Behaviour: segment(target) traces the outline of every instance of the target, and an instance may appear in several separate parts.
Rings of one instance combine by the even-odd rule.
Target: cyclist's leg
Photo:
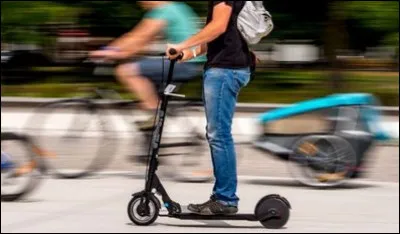
[[[134,63],[123,64],[118,66],[116,70],[116,76],[119,81],[133,94],[137,95],[140,100],[142,104],[142,108],[149,110],[154,110],[157,108],[158,100],[158,96],[156,91],[152,82],[141,74],[140,69],[140,64]]]
[[[144,102],[144,109],[157,109],[158,97],[154,84],[159,84],[166,81],[170,63],[170,61],[157,58],[155,59],[145,59],[141,60],[136,63],[128,63],[118,66],[116,70],[116,75],[119,81],[127,87],[129,91],[137,95],[140,100]],[[175,65],[173,81],[180,82],[184,82],[190,80],[199,75],[199,70],[198,66],[192,63],[179,63]]]
[[[154,114],[158,104],[159,97],[155,88],[155,84],[160,84],[166,81],[169,69],[170,61],[166,59],[157,58],[153,59],[145,59],[141,60],[136,63],[129,63],[121,65],[117,68],[116,73],[118,80],[128,88],[131,93],[136,94],[143,104],[143,108]],[[189,63],[179,63],[175,65],[173,81],[178,82],[184,82],[194,78],[200,71],[196,65]],[[154,116],[145,121],[139,123],[139,128],[142,130],[152,130],[154,123]]]
[[[137,62],[138,71],[140,75],[149,79],[158,85],[167,81],[167,77],[169,70],[170,62],[168,59],[156,58],[150,58],[148,59],[144,59]],[[176,63],[174,69],[173,82],[184,82],[193,79],[197,74],[198,76],[200,71],[197,66],[187,62],[188,63]]]

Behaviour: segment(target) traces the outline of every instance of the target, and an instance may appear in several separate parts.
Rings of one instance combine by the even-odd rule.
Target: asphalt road
[[[235,221],[186,221],[159,217],[153,225],[145,227],[134,226],[127,216],[127,206],[132,193],[143,190],[143,180],[139,180],[120,176],[100,176],[96,179],[74,180],[58,180],[50,179],[44,180],[42,186],[24,200],[13,203],[1,203],[1,232],[66,233],[163,233],[224,232],[307,233],[332,233],[336,232],[351,233],[399,233],[399,183],[380,183],[365,181],[357,181],[338,189],[323,190],[306,188],[298,185],[289,179],[267,178],[241,178],[238,191],[240,202],[240,211],[244,213],[252,213],[258,200],[268,194],[277,193],[287,198],[292,206],[289,222],[280,230],[268,230],[263,228],[259,222]],[[165,186],[173,199],[184,204],[191,202],[203,202],[209,195],[212,184],[206,184],[166,182]]]
[[[40,145],[58,156],[46,160],[50,165],[64,168],[80,168],[101,151],[101,157],[110,160],[101,172],[85,179],[75,180],[59,180],[46,175],[42,180],[42,184],[21,201],[10,203],[1,202],[1,232],[23,232],[46,233],[55,232],[120,233],[166,232],[170,233],[213,232],[237,232],[300,233],[332,232],[395,233],[399,231],[399,146],[376,146],[366,155],[365,174],[364,178],[351,181],[341,187],[334,189],[314,189],[300,185],[291,178],[286,162],[264,152],[255,149],[248,145],[237,145],[238,161],[240,212],[250,213],[254,211],[254,207],[258,200],[268,194],[277,193],[286,197],[292,205],[290,220],[284,228],[279,230],[266,230],[257,222],[233,221],[188,221],[160,218],[150,227],[139,227],[132,224],[127,215],[126,210],[131,194],[142,190],[144,183],[143,178],[145,167],[129,160],[132,153],[138,151],[138,138],[115,138],[102,142],[98,136],[91,136],[84,140],[60,139],[53,135],[43,135],[36,138]],[[211,192],[212,183],[181,183],[171,180],[171,171],[176,178],[192,172],[192,168],[183,169],[180,165],[181,156],[168,157],[168,161],[159,168],[160,176],[166,181],[165,185],[172,198],[184,204],[191,202],[204,202]],[[207,147],[200,147],[192,151],[195,160],[202,162],[201,169],[209,169],[210,159]]]

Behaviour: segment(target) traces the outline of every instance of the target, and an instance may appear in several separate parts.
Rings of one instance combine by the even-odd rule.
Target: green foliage
[[[338,2],[310,0],[306,4],[302,1],[276,0],[269,0],[264,2],[267,9],[272,13],[275,25],[275,29],[268,39],[309,39],[323,42],[326,23],[331,17],[345,17],[347,24],[347,31],[349,35],[350,47],[358,49],[364,49],[369,46],[385,45],[398,46],[399,10],[399,5],[397,1],[346,1]],[[93,34],[97,35],[110,36],[117,36],[135,25],[141,18],[144,12],[135,1],[85,1],[65,0],[63,1],[1,1],[1,7],[2,41],[33,42],[39,40],[41,35],[35,30],[12,26],[8,27],[7,25],[21,25],[25,24],[38,25],[49,22],[56,23],[66,22],[94,26]],[[186,1],[201,17],[205,17],[207,13],[207,7],[208,1]],[[329,4],[335,4],[335,7],[331,8]],[[334,12],[328,12],[332,8]]]
[[[358,35],[353,35],[359,37],[363,36],[367,37],[370,35],[376,35],[376,44],[394,46],[398,47],[398,40],[399,36],[398,32],[399,26],[399,5],[398,1],[347,1],[342,4],[343,8],[339,10],[344,12],[345,16],[357,25],[359,27],[353,27],[354,31],[358,32]]]
[[[364,27],[368,27],[375,30],[380,31],[384,31],[389,32],[398,31],[399,25],[399,3],[396,1],[349,1],[344,3],[344,10],[348,17],[359,19]]]
[[[57,3],[48,1],[1,1],[1,24],[8,24],[33,25],[42,24],[48,22],[74,22],[74,20],[80,12],[78,8],[74,7],[70,7],[67,5]]]
[[[38,26],[47,23],[62,23],[67,22],[72,23],[76,22],[77,17],[80,13],[80,9],[76,7],[71,7],[66,5],[48,1],[1,1],[1,26],[2,42],[25,43],[39,43],[43,36],[38,30]]]
[[[332,90],[327,86],[326,81],[328,74],[326,71],[310,71],[293,70],[289,71],[262,71],[257,73],[257,78],[241,91],[239,98],[239,102],[276,103],[291,103],[332,94]],[[100,80],[96,77],[75,76],[71,75],[70,77],[49,77],[45,82],[12,85],[8,84],[2,84],[2,96],[9,96],[55,97],[70,97],[74,96],[84,88],[95,87],[105,87],[115,89],[123,94],[127,90],[117,82],[113,76],[103,80]],[[343,75],[346,82],[346,86],[342,93],[362,92],[371,93],[377,96],[381,101],[383,105],[392,106],[399,106],[399,95],[398,91],[399,79],[398,73],[394,72],[344,72]],[[184,85],[179,91],[188,97],[199,98],[201,97],[202,84],[201,79],[196,79]],[[132,98],[131,94],[125,93],[124,96],[128,98]]]
[[[117,36],[123,32],[128,30],[134,26],[141,18],[143,14],[143,9],[138,6],[136,2],[130,1],[82,1],[78,3],[83,9],[85,9],[84,13],[80,15],[79,20],[79,24],[88,25],[94,28],[92,33],[96,34],[100,34],[103,36]]]

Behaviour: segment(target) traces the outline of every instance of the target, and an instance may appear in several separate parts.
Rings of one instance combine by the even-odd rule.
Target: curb
[[[9,107],[30,108],[37,107],[45,103],[54,101],[63,100],[59,98],[42,98],[20,97],[1,97],[1,107]],[[238,103],[236,110],[243,113],[260,113],[281,107],[288,106],[291,104],[263,103]],[[379,108],[383,115],[390,116],[399,116],[399,107],[390,107],[387,106]],[[103,107],[110,109],[115,109],[108,106],[107,101],[101,101],[98,103],[105,106]]]

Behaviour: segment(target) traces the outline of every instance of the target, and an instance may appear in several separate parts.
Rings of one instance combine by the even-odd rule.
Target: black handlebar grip
[[[172,48],[169,49],[169,54],[174,55],[178,54],[177,53],[176,49]]]
[[[176,55],[178,53],[176,49],[172,48],[170,48],[168,52],[169,52],[170,55]],[[183,53],[182,53],[174,60],[181,60],[183,57]]]

